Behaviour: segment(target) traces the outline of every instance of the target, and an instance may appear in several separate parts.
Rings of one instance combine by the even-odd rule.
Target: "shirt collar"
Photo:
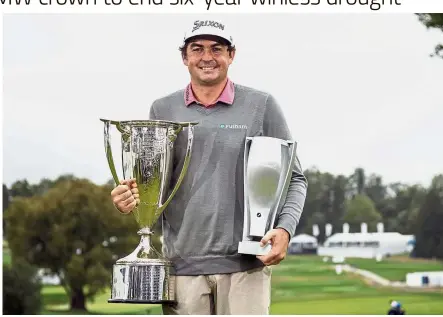
[[[208,107],[214,105],[219,102],[231,105],[233,104],[234,98],[235,93],[234,84],[229,78],[228,80],[225,87],[219,97],[213,104],[209,105],[206,106]],[[188,106],[193,103],[198,103],[198,102],[193,93],[191,83],[189,83],[186,87],[184,97],[185,101],[185,105]]]

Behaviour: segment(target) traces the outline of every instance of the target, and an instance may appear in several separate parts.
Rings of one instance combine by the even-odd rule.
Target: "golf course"
[[[393,299],[401,302],[409,315],[420,315],[443,314],[443,289],[411,289],[404,287],[384,287],[375,285],[359,276],[349,273],[337,275],[331,262],[323,262],[323,258],[313,255],[289,255],[279,266],[273,266],[271,315],[284,314],[310,315],[321,314],[337,314],[382,315],[387,313],[389,299]],[[432,271],[443,270],[443,263],[430,260],[412,259],[406,256],[399,256],[386,259],[382,262],[366,259],[348,259],[346,263],[362,269],[369,270],[393,281],[404,281],[407,272],[418,271]],[[88,314],[161,314],[161,310],[159,305],[108,304],[109,290],[106,291],[87,304]],[[62,286],[44,286],[42,291],[44,307],[40,314],[85,314],[78,311],[69,311],[68,299]],[[4,252],[4,261],[8,261],[8,253]]]

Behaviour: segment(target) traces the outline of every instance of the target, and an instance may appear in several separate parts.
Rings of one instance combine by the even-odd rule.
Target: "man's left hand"
[[[289,242],[289,233],[285,229],[279,228],[269,230],[266,234],[261,240],[260,244],[263,248],[269,241],[271,243],[272,247],[270,252],[265,255],[260,255],[256,257],[261,260],[267,266],[271,265],[275,265],[281,262],[285,258]]]

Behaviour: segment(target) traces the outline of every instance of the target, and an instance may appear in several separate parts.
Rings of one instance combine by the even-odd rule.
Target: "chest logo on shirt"
[[[220,124],[219,127],[223,129],[248,129],[248,126],[247,125],[237,124]]]

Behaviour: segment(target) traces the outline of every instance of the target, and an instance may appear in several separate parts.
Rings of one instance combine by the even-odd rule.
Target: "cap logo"
[[[194,22],[194,28],[193,26],[192,32],[193,32],[204,26],[208,26],[220,29],[220,30],[224,30],[225,26],[222,24],[218,22],[209,20],[204,21],[200,21],[198,20]]]

